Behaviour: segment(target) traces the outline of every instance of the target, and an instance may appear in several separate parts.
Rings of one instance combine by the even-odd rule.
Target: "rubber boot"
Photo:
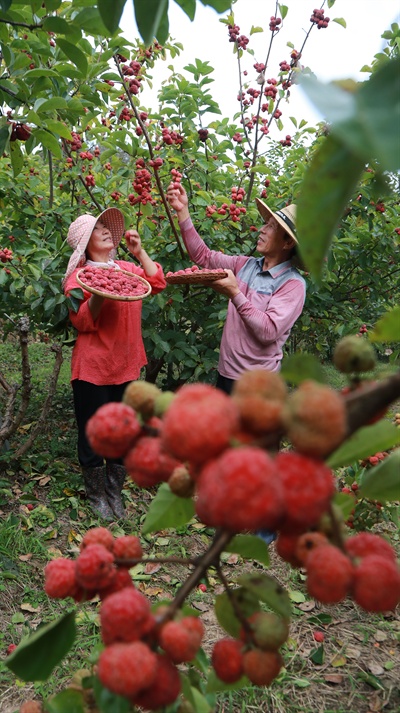
[[[108,501],[105,489],[105,466],[97,466],[99,467],[82,468],[82,472],[84,481],[87,498],[90,506],[95,513],[102,518],[110,521],[114,519],[113,512]]]
[[[105,490],[109,503],[114,514],[118,518],[123,518],[125,514],[121,493],[126,477],[126,470],[123,465],[108,461],[106,461],[106,473]]]

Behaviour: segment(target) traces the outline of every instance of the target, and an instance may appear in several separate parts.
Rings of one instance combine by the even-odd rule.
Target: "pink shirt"
[[[302,312],[305,299],[305,280],[289,261],[280,264],[266,271],[262,270],[264,258],[247,257],[242,255],[230,256],[209,249],[196,231],[190,218],[180,223],[181,233],[191,259],[198,265],[212,269],[219,267],[231,269],[235,275],[241,292],[229,301],[227,316],[221,341],[218,371],[222,376],[236,380],[243,371],[259,368],[275,371],[279,371],[283,354],[283,346],[288,338],[293,325]]]
[[[71,380],[78,379],[98,385],[115,385],[138,379],[141,369],[147,362],[141,331],[142,300],[129,302],[110,299],[104,301],[98,318],[94,321],[91,314],[88,303],[91,294],[83,289],[84,297],[77,313],[70,310],[70,320],[79,333],[73,349],[71,364]],[[131,262],[115,260],[122,269],[143,276],[152,286],[152,293],[156,294],[165,288],[166,284],[161,266],[157,264],[158,268],[156,275],[148,276],[142,268]],[[67,280],[64,290],[67,296],[72,289],[81,287],[76,280],[77,268]]]

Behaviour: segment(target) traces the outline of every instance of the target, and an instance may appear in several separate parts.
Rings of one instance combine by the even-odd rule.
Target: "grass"
[[[82,483],[76,456],[76,434],[69,377],[69,353],[67,349],[53,405],[44,430],[29,453],[17,462],[10,460],[5,452],[0,459],[0,648],[4,660],[9,644],[18,642],[41,624],[55,619],[66,610],[63,602],[49,600],[43,590],[43,567],[54,556],[76,556],[81,538],[88,528],[100,524],[85,506]],[[397,713],[400,703],[399,685],[400,669],[395,653],[400,635],[400,623],[396,615],[372,616],[359,611],[350,601],[330,608],[309,601],[301,572],[286,565],[271,548],[271,571],[291,593],[294,613],[289,640],[284,648],[285,668],[269,690],[252,687],[218,693],[214,709],[215,713],[365,713],[372,711]],[[0,662],[0,708],[3,713],[13,713],[25,698],[47,696],[64,687],[77,669],[88,666],[88,653],[96,650],[99,640],[98,603],[92,602],[79,607],[78,635],[72,650],[47,681],[33,684],[20,681]],[[150,534],[141,538],[146,555],[196,557],[208,546],[212,532],[193,521],[178,530]],[[33,392],[27,418],[16,438],[18,442],[24,439],[40,408],[52,368],[53,356],[47,344],[30,344]],[[134,584],[153,601],[172,598],[184,579],[186,569],[177,565],[162,565],[157,571],[148,574],[141,565],[134,570]],[[207,635],[204,647],[209,655],[214,641],[224,635],[215,617],[213,602],[221,587],[215,572],[210,570],[206,593],[196,589],[189,595],[188,604],[198,610],[206,626]],[[128,514],[128,520],[111,526],[114,534],[138,534],[154,493],[142,490],[127,482],[124,491]],[[0,345],[0,369],[12,383],[19,380],[19,355],[12,343]],[[239,559],[226,561],[224,567],[227,578],[232,582],[244,571],[263,572],[265,568],[256,563]],[[343,387],[347,380],[332,367],[324,366],[329,384],[335,388]],[[313,657],[319,645],[312,639],[315,629],[324,631],[323,660],[316,664]],[[379,525],[391,538],[394,546],[399,547],[398,535],[390,521]],[[390,365],[380,364],[374,377],[394,370]],[[389,414],[400,408],[393,406]]]

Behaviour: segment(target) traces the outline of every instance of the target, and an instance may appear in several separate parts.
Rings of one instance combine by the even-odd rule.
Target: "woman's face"
[[[88,257],[93,260],[100,261],[97,259],[106,257],[107,259],[110,252],[114,247],[111,231],[106,227],[102,221],[98,220],[92,232],[86,251]]]

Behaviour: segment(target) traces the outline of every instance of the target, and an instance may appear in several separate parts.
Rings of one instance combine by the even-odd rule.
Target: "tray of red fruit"
[[[129,301],[142,300],[151,294],[151,285],[146,279],[134,273],[121,269],[97,267],[89,265],[79,270],[76,276],[76,280],[81,287],[87,291],[109,299],[124,301]]]
[[[165,276],[166,282],[169,284],[185,285],[186,284],[196,284],[205,285],[211,282],[222,279],[227,276],[227,272],[223,268],[209,269],[202,269],[195,265],[175,272],[168,272]]]

